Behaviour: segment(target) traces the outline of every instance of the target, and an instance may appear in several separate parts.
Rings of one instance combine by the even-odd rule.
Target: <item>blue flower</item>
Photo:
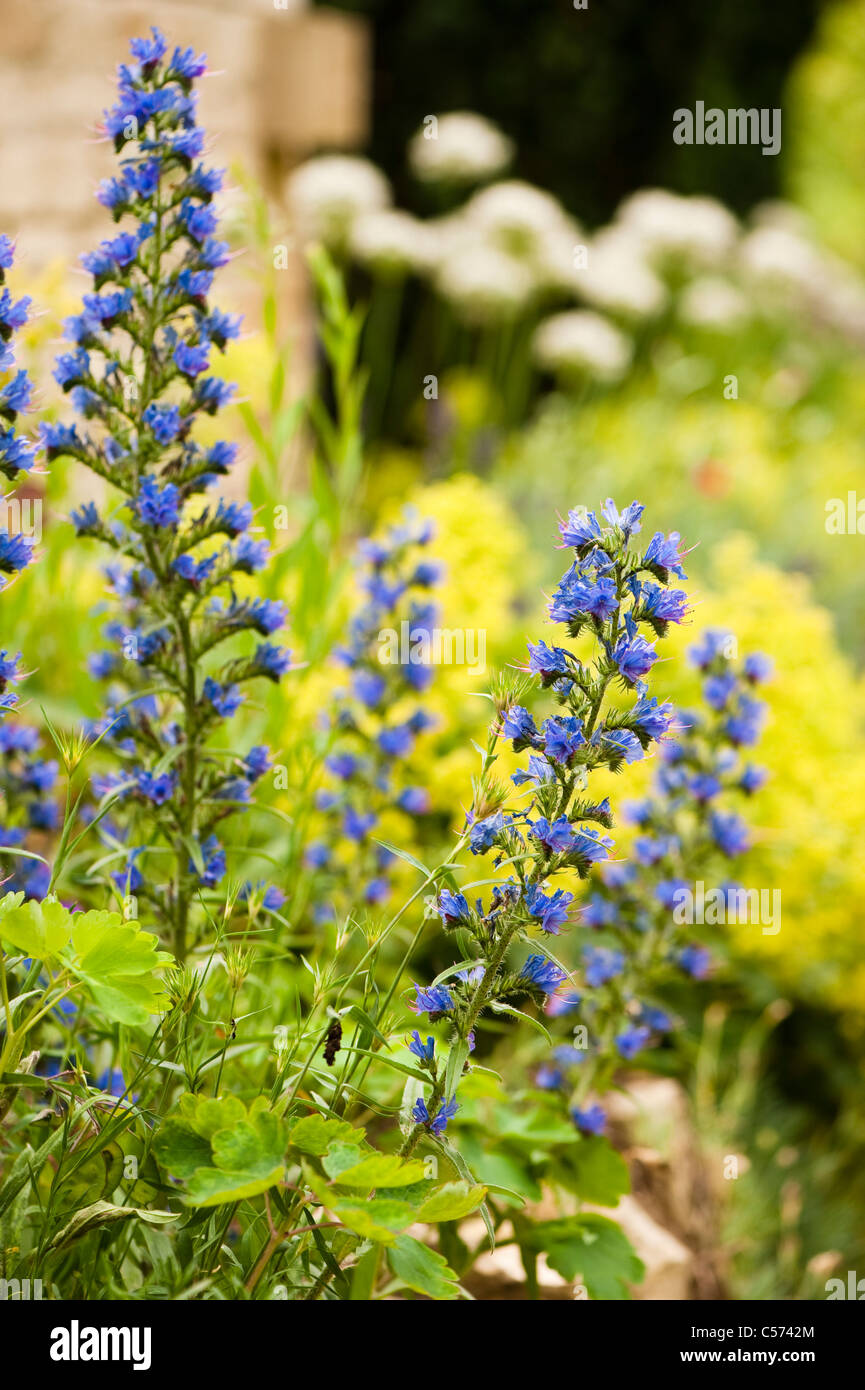
[[[474,854],[481,854],[487,852],[504,832],[506,824],[503,813],[499,811],[489,816],[473,822],[470,827],[469,834],[469,849]]]
[[[703,697],[707,705],[714,710],[721,710],[726,706],[737,685],[736,677],[732,672],[727,671],[720,674],[708,676],[703,685]]]
[[[658,658],[653,646],[640,634],[628,631],[620,637],[612,653],[612,658],[626,684],[632,685],[646,675]]]
[[[182,427],[182,422],[178,405],[163,405],[153,402],[144,411],[143,420],[150,428],[157,442],[163,446],[171,444],[177,437]]]
[[[673,1021],[669,1014],[664,1010],[655,1006],[643,1004],[640,1009],[640,1020],[654,1033],[666,1033],[673,1030]]]
[[[641,760],[645,754],[639,739],[633,731],[626,729],[603,729],[599,736],[612,752],[613,757],[624,760],[628,764]]]
[[[611,948],[597,947],[586,947],[583,951],[584,971],[587,984],[594,989],[599,987],[620,975],[624,969],[625,959],[622,952]]]
[[[416,999],[410,1002],[409,1006],[416,1014],[427,1013],[432,1020],[453,1010],[455,1006],[454,999],[445,985],[433,985],[425,988],[415,983]]]
[[[581,1002],[581,995],[573,990],[567,990],[549,996],[545,1005],[545,1011],[549,1017],[559,1017],[568,1015],[578,1009]]]
[[[690,661],[700,670],[707,670],[717,658],[725,655],[731,644],[732,636],[727,630],[709,629],[704,632],[698,642],[690,646],[687,653]]]
[[[650,739],[659,740],[667,734],[675,722],[675,711],[669,700],[659,705],[656,697],[641,697],[630,711],[629,717]]]
[[[223,717],[229,717],[234,714],[243,702],[243,696],[236,685],[223,685],[210,676],[204,681],[203,692],[204,698],[211,704],[216,713]]]
[[[722,785],[718,778],[712,774],[702,773],[691,778],[688,785],[691,792],[697,802],[706,803],[721,793]]]
[[[140,485],[138,495],[132,505],[139,519],[143,524],[157,528],[173,528],[179,523],[179,490],[174,484],[168,483],[162,488],[153,477],[144,477]]]
[[[595,893],[589,899],[580,912],[581,924],[589,927],[600,928],[611,925],[616,921],[617,915],[616,907],[614,902]]]
[[[277,680],[291,668],[291,652],[287,649],[279,647],[269,643],[264,643],[257,646],[253,659],[253,666],[256,673]]]
[[[717,812],[712,815],[710,823],[710,833],[715,843],[725,856],[732,857],[745,853],[750,847],[750,837],[747,825],[740,817],[733,813],[725,814]]]
[[[648,582],[642,586],[640,597],[643,607],[657,622],[663,624],[683,622],[690,611],[687,592],[680,590],[670,590]]]
[[[697,980],[702,980],[707,976],[711,967],[711,955],[707,948],[693,944],[685,947],[678,953],[678,963],[685,973]]]
[[[613,499],[609,497],[601,509],[605,519],[622,531],[625,539],[629,539],[631,535],[641,531],[641,518],[645,509],[644,505],[634,500],[619,514]]]
[[[538,747],[540,743],[540,736],[530,713],[520,705],[513,705],[506,712],[503,719],[502,730],[504,737],[513,741],[514,750],[518,752],[527,746]]]
[[[0,572],[10,574],[18,573],[26,567],[31,562],[34,545],[33,539],[19,534],[11,535],[0,529]]]
[[[631,1025],[618,1034],[615,1039],[615,1046],[621,1057],[627,1060],[632,1060],[639,1052],[643,1050],[651,1039],[651,1033],[649,1027],[644,1025]]]
[[[767,681],[772,675],[774,663],[771,658],[761,652],[755,652],[747,655],[744,660],[743,669],[746,679],[752,683],[757,684]]]
[[[551,934],[558,934],[561,927],[567,923],[568,908],[574,899],[574,894],[561,890],[556,890],[548,897],[538,884],[530,885],[525,897],[526,905],[531,915],[539,919],[542,929]]]
[[[529,658],[529,671],[539,676],[543,685],[548,685],[562,677],[570,677],[567,653],[560,647],[550,648],[541,640],[536,645],[528,644]]]
[[[309,868],[318,869],[325,867],[331,859],[331,847],[324,842],[312,842],[305,847],[304,854],[304,862]]]
[[[535,954],[528,957],[520,971],[520,979],[548,994],[552,994],[567,977],[566,972],[554,962],[539,954]]]
[[[355,672],[352,678],[352,686],[353,692],[358,699],[370,709],[374,709],[380,705],[384,696],[387,686],[384,677],[375,672],[362,669]]]
[[[175,347],[173,358],[175,365],[182,374],[192,379],[209,368],[209,352],[206,345],[195,345],[181,342]]]
[[[412,1034],[412,1040],[409,1044],[409,1049],[420,1061],[429,1063],[433,1061],[435,1050],[435,1041],[432,1036],[428,1036],[425,1044],[421,1039],[419,1033],[415,1030]]]
[[[596,1136],[602,1134],[606,1128],[607,1117],[601,1106],[596,1103],[583,1109],[575,1108],[571,1110],[571,1115],[578,1130],[583,1134]]]
[[[215,836],[211,834],[201,846],[202,864],[202,872],[197,872],[193,859],[189,860],[189,872],[195,872],[202,885],[209,888],[215,888],[226,872],[226,858],[224,850]]]
[[[396,804],[409,815],[416,816],[426,815],[430,808],[430,797],[426,788],[418,787],[405,787],[396,798]]]
[[[585,742],[582,730],[582,721],[573,715],[555,718],[548,718],[544,723],[544,751],[547,757],[554,761],[570,766],[574,759],[578,750]]]
[[[570,850],[574,836],[571,824],[567,817],[563,815],[551,824],[546,817],[540,817],[535,821],[529,823],[529,833],[535,838],[551,853],[563,853]]]
[[[611,616],[620,605],[615,582],[609,577],[601,576],[596,579],[582,571],[577,564],[562,579],[554,594],[548,613],[553,621],[567,623],[589,616],[601,621]]]
[[[545,1063],[539,1066],[535,1073],[534,1080],[537,1087],[543,1090],[553,1091],[562,1089],[566,1083],[566,1079],[562,1070],[558,1067]]]
[[[593,512],[588,512],[583,508],[569,510],[567,522],[561,522],[559,528],[564,545],[578,549],[591,544],[595,541],[602,539],[602,532],[596,516]]]
[[[643,564],[657,571],[660,577],[666,580],[668,571],[680,579],[687,578],[678,548],[681,537],[678,532],[671,532],[668,538],[662,532],[656,532],[651,540],[643,557]]]
[[[750,795],[760,790],[767,780],[769,775],[766,769],[748,763],[743,770],[739,781],[739,785],[743,791]]]
[[[440,893],[436,903],[436,908],[442,919],[443,924],[447,926],[462,922],[470,922],[471,914],[467,900],[462,894],[445,889]]]
[[[454,1099],[441,1105],[435,1117],[431,1118],[423,1099],[417,1099],[412,1112],[412,1117],[416,1124],[421,1124],[425,1126],[436,1136],[440,1136],[444,1131],[448,1122],[456,1113],[459,1107]]]
[[[343,820],[343,831],[347,838],[358,843],[366,837],[376,821],[376,816],[374,812],[362,813],[358,812],[350,805],[346,810]]]
[[[382,751],[392,757],[403,758],[410,752],[414,741],[411,727],[407,724],[403,724],[380,730],[377,741]]]
[[[746,695],[741,695],[735,710],[725,721],[724,731],[734,747],[746,747],[751,746],[758,741],[765,716],[765,706],[759,701],[754,700]]]
[[[174,795],[177,785],[177,773],[172,771],[155,774],[147,769],[138,773],[136,779],[137,788],[141,796],[158,806],[163,805]]]

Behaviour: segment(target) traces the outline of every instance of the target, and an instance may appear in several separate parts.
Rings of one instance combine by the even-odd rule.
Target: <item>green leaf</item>
[[[388,1250],[388,1260],[395,1276],[411,1289],[438,1301],[451,1301],[457,1299],[461,1293],[456,1276],[442,1256],[411,1236],[403,1234],[398,1237],[393,1247]]]
[[[591,1297],[600,1300],[626,1300],[630,1298],[629,1284],[637,1283],[643,1278],[644,1267],[621,1228],[614,1221],[599,1215],[580,1215],[569,1222],[542,1223],[532,1231],[534,1245],[539,1237],[543,1241],[544,1228],[555,1228],[548,1232],[552,1238],[540,1246],[547,1249],[547,1259],[549,1266],[569,1281],[581,1277]]]
[[[60,903],[51,899],[41,902],[32,899],[19,905],[15,901],[19,895],[8,894],[0,903],[0,939],[5,940],[28,956],[41,961],[46,961],[58,955],[69,939],[69,924],[71,913]]]
[[[445,1076],[445,1100],[450,1101],[455,1093],[466,1062],[469,1056],[470,1050],[468,1042],[459,1038],[451,1047],[447,1060]]]
[[[416,1160],[404,1160],[395,1155],[374,1153],[364,1158],[359,1162],[339,1173],[338,1178],[339,1185],[361,1188],[365,1190],[381,1187],[393,1188],[407,1186],[423,1180],[425,1173],[424,1164]]]
[[[553,1040],[548,1030],[538,1019],[512,1006],[499,1002],[490,1002],[490,1009],[497,1014],[504,1013],[512,1016],[531,1026],[544,1037],[549,1046],[552,1046]]]
[[[362,1157],[362,1150],[356,1145],[336,1142],[331,1144],[322,1160],[322,1165],[329,1178],[336,1180],[342,1172],[357,1165]]]
[[[264,1098],[260,1098],[247,1110],[235,1096],[217,1099],[188,1096],[181,1097],[177,1116],[166,1122],[155,1139],[154,1151],[159,1163],[170,1173],[182,1179],[186,1185],[185,1201],[194,1206],[209,1206],[247,1198],[268,1190],[283,1179],[288,1130],[285,1121],[270,1111]]]
[[[189,1179],[196,1169],[207,1166],[211,1158],[211,1149],[206,1139],[194,1131],[186,1123],[170,1117],[162,1126],[155,1147],[160,1163],[175,1176],[184,1180]]]
[[[486,1196],[486,1188],[479,1184],[471,1185],[463,1181],[442,1184],[422,1204],[418,1212],[418,1221],[432,1223],[459,1220],[476,1210]]]
[[[387,841],[374,839],[374,842],[379,845],[387,851],[411,865],[423,874],[425,878],[432,878],[432,872],[420,861],[406,851]]]
[[[82,1237],[97,1228],[136,1217],[151,1224],[158,1225],[177,1220],[177,1216],[170,1212],[153,1212],[143,1209],[119,1206],[100,1200],[80,1209],[62,1229],[54,1236],[49,1245],[49,1249],[59,1249]]]
[[[328,1119],[318,1114],[313,1114],[298,1121],[290,1130],[290,1142],[292,1146],[304,1153],[316,1156],[324,1155],[332,1143],[353,1141],[358,1144],[363,1140],[365,1132],[362,1128],[356,1128],[346,1121]]]
[[[622,1195],[630,1191],[630,1179],[626,1162],[605,1138],[598,1136],[584,1139],[578,1143],[571,1143],[556,1166],[556,1177],[583,1201],[602,1206],[615,1207]]]
[[[0,937],[34,959],[56,961],[59,956],[74,976],[83,982],[96,1003],[112,1020],[134,1026],[146,1025],[150,1015],[160,1012],[166,1002],[157,974],[158,970],[172,961],[170,954],[158,950],[157,938],[142,931],[138,923],[124,920],[118,913],[102,911],[73,914],[62,904],[52,899],[19,904],[8,895],[0,905]]]
[[[374,1291],[381,1254],[381,1244],[376,1242],[370,1248],[359,1260],[352,1275],[350,1301],[370,1301]]]
[[[362,1237],[388,1245],[393,1245],[396,1235],[416,1220],[416,1213],[408,1203],[388,1198],[375,1198],[357,1205],[348,1200],[342,1200],[329,1207],[342,1223]]]
[[[155,971],[172,962],[171,954],[158,950],[158,939],[142,930],[137,922],[124,921],[119,914],[105,911],[91,911],[71,917],[71,971],[86,984],[96,1003],[114,1020],[133,1026],[146,1025],[149,1015],[162,1011],[166,1000]]]

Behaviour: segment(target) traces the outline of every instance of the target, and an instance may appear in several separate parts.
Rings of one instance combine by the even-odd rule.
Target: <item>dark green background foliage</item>
[[[424,4],[403,0],[327,0],[328,6],[367,15],[374,25],[374,91],[372,157],[386,169],[406,202],[405,144],[427,115],[455,109],[473,109],[498,122],[519,146],[515,173],[557,194],[570,210],[593,226],[607,219],[622,197],[638,186],[662,185],[678,192],[711,192],[740,212],[779,192],[779,161],[754,148],[675,146],[672,140],[672,111],[699,101],[724,108],[780,106],[789,67],[812,36],[820,0],[657,0],[589,0],[588,10],[576,11],[571,0],[442,0]]]

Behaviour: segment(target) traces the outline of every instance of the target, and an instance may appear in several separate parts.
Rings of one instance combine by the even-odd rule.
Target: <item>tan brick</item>
[[[308,151],[324,145],[357,145],[366,141],[369,119],[368,96],[369,32],[365,23],[349,15],[318,9],[296,18],[278,16],[262,28],[263,49],[259,54],[257,92],[259,118],[263,137],[289,151]]]

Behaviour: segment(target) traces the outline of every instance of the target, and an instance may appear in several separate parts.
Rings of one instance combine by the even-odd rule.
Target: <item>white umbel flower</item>
[[[362,214],[386,208],[391,202],[390,187],[386,178],[376,166],[364,158],[330,154],[309,160],[292,173],[287,182],[287,197],[299,238],[303,241],[320,240],[329,245],[343,245],[349,235],[356,219]]]
[[[441,261],[437,281],[439,292],[449,301],[460,315],[472,322],[481,323],[516,317],[527,305],[535,290],[534,277],[525,263],[492,246],[479,243],[456,243]]]
[[[554,315],[540,324],[533,337],[532,352],[539,365],[558,374],[586,373],[601,381],[609,383],[620,380],[628,370],[632,356],[631,341],[606,318],[591,311],[574,310]]]
[[[355,220],[349,235],[350,248],[356,260],[382,275],[402,275],[408,273],[426,273],[436,265],[439,255],[437,234],[431,224],[423,222],[401,210],[386,208],[360,214]]]
[[[588,248],[586,266],[574,272],[573,284],[577,293],[596,307],[631,318],[641,319],[654,317],[662,311],[669,297],[667,287],[647,263],[639,243],[621,228],[612,227],[604,230],[595,237]]]
[[[728,280],[718,277],[703,276],[693,280],[683,291],[678,304],[678,313],[682,321],[695,326],[727,331],[731,331],[741,326],[749,316],[749,304],[745,295]]]
[[[682,196],[660,189],[646,189],[633,194],[622,203],[615,220],[642,243],[649,259],[683,257],[693,266],[709,268],[722,264],[732,252],[738,237],[737,219],[716,199],[703,196]]]
[[[525,259],[531,266],[539,282],[560,288],[568,286],[574,265],[576,247],[580,244],[581,234],[579,227],[554,197],[530,184],[519,180],[508,180],[490,186],[475,194],[464,207],[465,223],[486,241],[518,259]]]
[[[823,277],[824,268],[821,253],[807,237],[790,225],[775,225],[768,223],[757,227],[745,237],[740,246],[740,260],[747,277],[761,287],[784,290],[791,289],[810,295]]]
[[[492,122],[474,112],[458,111],[439,116],[422,127],[412,139],[408,149],[410,166],[417,177],[425,182],[446,182],[470,184],[492,177],[506,167],[513,155],[513,143]]]

